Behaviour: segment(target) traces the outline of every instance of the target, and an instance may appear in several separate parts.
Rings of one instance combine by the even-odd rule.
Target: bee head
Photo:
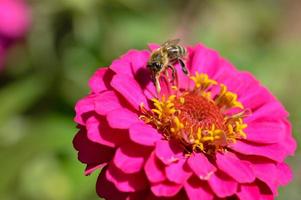
[[[150,71],[155,72],[159,72],[162,68],[162,64],[158,62],[149,62],[147,65],[147,67]]]

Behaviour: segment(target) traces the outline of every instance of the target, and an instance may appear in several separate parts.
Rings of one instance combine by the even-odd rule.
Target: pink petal
[[[128,140],[128,134],[124,131],[118,131],[113,129],[109,127],[104,117],[98,116],[91,116],[87,121],[86,125],[87,131],[87,136],[91,141],[104,145],[111,147],[115,147],[122,143],[123,143]]]
[[[151,186],[151,190],[156,196],[161,197],[171,197],[175,195],[181,190],[182,186],[181,184],[178,184],[167,181],[159,183],[152,185]]]
[[[270,190],[269,186],[264,182],[260,181],[262,180],[256,179],[256,181],[254,183],[258,188],[260,191],[261,199],[270,199],[271,195],[275,197],[278,195],[278,191],[276,189],[276,192],[274,193]],[[275,188],[277,189],[279,188]],[[273,197],[272,199],[274,199]]]
[[[148,70],[146,66],[150,56],[150,52],[145,50],[142,51],[132,50],[128,52],[127,57],[127,61],[128,59],[131,64],[132,72],[134,74],[134,78],[138,83],[143,92],[144,95],[149,99],[153,98],[157,95],[155,87],[151,79],[151,74],[149,70]],[[166,90],[165,85],[161,83],[162,91]]]
[[[144,90],[144,95],[148,98],[146,99],[151,99],[157,96],[157,94],[156,89],[154,83],[150,80],[147,79],[145,84],[144,87],[142,87]],[[162,94],[164,94],[163,91],[166,91],[166,85],[162,84],[161,83]]]
[[[257,109],[270,102],[275,101],[275,99],[271,93],[264,87],[260,86],[257,80],[256,81],[251,74],[248,76],[253,78],[250,78],[255,80],[253,80],[249,81],[251,82],[249,87],[247,91],[243,90],[244,89],[239,90],[240,94],[238,94],[238,100],[243,103],[243,105],[247,108],[251,109],[252,112],[256,112]],[[245,82],[244,81],[240,83],[242,84]]]
[[[119,100],[117,95],[112,91],[107,91],[98,95],[95,99],[95,111],[99,114],[101,115],[105,115],[109,112],[114,110],[118,108],[121,108],[122,106]]]
[[[203,153],[194,153],[189,157],[188,162],[189,165],[192,170],[197,176],[198,177],[203,180],[207,180],[210,179],[211,176],[216,170],[215,166],[213,166]]]
[[[251,164],[250,166],[252,167],[254,174],[257,178],[257,180],[259,180],[263,181],[270,191],[273,191],[274,194],[277,194],[277,186],[278,188],[277,181],[277,171],[275,163],[271,160],[263,157],[255,156],[245,156],[241,155],[240,157],[245,160],[248,160]]]
[[[295,139],[293,138],[292,134],[292,130],[291,123],[286,119],[287,120],[284,120],[285,125],[286,123],[286,134],[284,139],[281,144],[283,144],[283,148],[285,149],[288,154],[289,155],[293,156],[295,153],[297,147],[297,143]]]
[[[247,140],[252,142],[263,143],[268,143],[266,144],[272,143],[276,143],[283,140],[286,134],[286,125],[281,121],[275,121],[271,122],[267,121],[259,122],[254,121],[249,123],[248,122],[248,126],[245,130],[245,131],[247,135]]]
[[[106,177],[109,181],[113,183],[118,190],[122,192],[134,192],[142,190],[146,188],[148,184],[147,180],[143,172],[136,173],[132,174],[126,174],[124,173],[111,163],[108,165],[108,169],[106,171]]]
[[[217,173],[212,174],[212,175],[208,181],[209,184],[214,193],[219,197],[222,198],[229,196],[230,196],[236,193],[238,184],[237,183],[236,181],[235,181],[230,177],[224,173],[220,171],[215,172]]]
[[[154,146],[157,141],[162,139],[162,135],[158,133],[158,131],[149,125],[147,125],[143,123],[136,123],[130,127],[129,132],[130,139],[134,142],[138,144],[149,146]]]
[[[125,143],[116,150],[115,155],[113,161],[114,165],[118,168],[123,172],[128,174],[132,173],[136,173],[140,171],[143,169],[145,158],[149,153],[149,149],[147,149],[140,145],[138,145],[131,143]]]
[[[224,154],[218,153],[216,155],[216,161],[218,168],[224,172],[235,180],[240,183],[247,183],[251,182],[255,180],[255,177],[251,167],[249,163],[245,161],[241,160],[240,160],[231,153],[229,152],[225,152]]]
[[[146,199],[149,193],[152,193],[148,190],[150,189],[144,189],[146,190],[137,191],[139,192],[129,193],[129,196],[125,199],[128,200],[137,200]]]
[[[148,69],[146,69],[146,64],[149,58],[150,54],[150,52],[146,50],[141,51],[137,50],[130,50],[119,59],[114,61],[111,66],[111,69],[117,73],[118,74],[123,74],[132,78],[132,79],[137,81],[143,90],[147,89],[146,88],[146,86],[150,81],[150,74]]]
[[[217,52],[207,48],[200,44],[199,44],[194,47],[194,49],[193,56],[191,65],[189,71],[190,69],[190,73],[194,76],[195,72],[200,72],[208,74],[209,77],[213,77],[218,70],[220,69],[218,63],[219,65],[219,56]]]
[[[219,69],[212,78],[218,82],[223,84],[227,86],[230,91],[234,92],[233,89],[235,89],[235,83],[238,84],[239,84],[243,81],[240,76],[240,73],[234,68],[232,64],[228,61],[222,58],[220,58],[218,67]],[[233,83],[234,81],[234,85]]]
[[[260,200],[274,200],[275,199],[274,195],[270,194],[263,194],[262,193],[261,198]]]
[[[106,174],[106,170],[103,170],[100,174],[97,180],[96,189],[97,193],[99,196],[99,197],[110,200],[111,199],[125,200],[127,198],[128,194],[129,193],[125,193],[118,190],[112,182],[108,181],[108,180],[105,175]]]
[[[109,84],[112,78],[114,73],[109,69],[107,68],[100,68],[94,73],[92,77],[89,81],[89,86],[94,93],[99,93],[106,90],[111,89],[111,87]]]
[[[239,140],[234,144],[231,147],[229,147],[237,152],[247,155],[256,155],[265,157],[276,161],[281,162],[284,160],[287,155],[287,152],[284,151],[282,146],[281,145],[277,143],[271,144],[256,144],[250,143],[243,141],[239,141]]]
[[[143,69],[147,70],[146,68],[147,62],[150,56],[150,52],[146,50],[139,51],[137,50],[130,50],[127,54],[127,59],[129,59],[134,76],[137,80],[137,78],[139,79],[140,72],[139,71]],[[147,78],[145,77],[140,77],[143,78]]]
[[[289,166],[285,163],[278,163],[277,166],[278,175],[277,178],[279,185],[284,186],[288,184],[288,183],[292,181],[293,177],[292,171],[291,170]]]
[[[183,158],[183,149],[181,149],[179,145],[176,141],[168,140],[170,141],[162,140],[158,140],[156,144],[155,151],[156,155],[164,164],[168,165],[179,160],[179,159]]]
[[[265,121],[277,120],[285,118],[288,116],[288,113],[280,103],[281,102],[275,101],[274,101],[265,104],[259,108],[249,116],[245,118],[245,120],[247,123],[252,121],[256,121],[260,122]]]
[[[186,200],[187,198],[187,196],[183,190],[182,190],[175,195],[176,196],[168,197],[163,197],[155,196],[151,191],[146,197],[145,194],[139,200],[143,199],[144,200],[144,199],[147,200],[184,200],[184,199]]]
[[[113,61],[111,65],[110,64],[110,69],[116,73],[117,74],[122,74],[132,77],[130,78],[134,77],[133,73],[129,59],[127,59],[127,53],[125,54],[119,58]]]
[[[153,51],[158,48],[160,47],[160,45],[155,43],[150,43],[149,42],[148,47],[151,51]]]
[[[162,162],[157,159],[154,152],[152,152],[146,162],[144,168],[145,173],[147,177],[150,182],[155,183],[161,182],[167,179],[166,178],[164,171],[164,166]]]
[[[143,104],[147,109],[148,105],[148,104],[143,92],[141,88],[137,82],[132,78],[130,76],[119,74],[118,74],[114,76],[112,81],[111,82],[111,86],[119,92],[136,110],[139,110],[141,104]]]
[[[180,159],[179,161],[171,164],[165,167],[166,177],[167,175],[168,180],[175,183],[182,184],[190,177],[192,173],[187,165],[186,160],[187,159]]]
[[[84,130],[80,130],[76,135],[73,140],[73,144],[75,149],[78,150],[78,159],[82,162],[88,164],[96,165],[105,163],[111,160],[114,154],[114,150],[113,149],[93,142],[89,140],[88,139]]]
[[[228,74],[225,75],[229,77],[230,78],[225,78],[223,79],[223,83],[227,86],[229,90],[237,94],[239,99],[242,98],[253,96],[253,94],[257,92],[256,91],[261,89],[261,87],[259,84],[259,83],[252,74],[248,72],[240,71],[233,70],[234,67],[233,66],[229,66],[227,72],[230,73],[234,71],[234,73],[232,76]],[[253,99],[253,103],[255,101],[257,101],[257,99]],[[232,64],[227,64],[230,65]]]
[[[261,195],[258,187],[256,186],[258,185],[252,184],[244,184],[240,187],[241,189],[237,194],[238,197],[243,200],[257,200],[261,199]]]
[[[107,163],[103,163],[101,164],[87,164],[87,166],[85,170],[85,175],[87,176],[91,174],[96,170],[101,169],[107,165]]]
[[[198,178],[194,176],[189,179],[188,182],[185,183],[184,187],[188,197],[191,200],[210,200],[214,199],[214,197],[208,185],[205,181],[202,181]]]
[[[95,107],[94,104],[95,99],[95,95],[90,95],[82,99],[77,102],[75,107],[76,115],[74,119],[75,122],[82,125],[85,125],[87,118],[85,115],[88,113],[94,112]]]
[[[112,111],[107,114],[107,119],[110,126],[110,127],[120,129],[126,129],[130,128],[130,126],[140,121],[137,115],[131,111],[125,108],[121,108]]]

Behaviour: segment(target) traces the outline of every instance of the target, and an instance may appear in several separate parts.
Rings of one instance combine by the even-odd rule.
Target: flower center
[[[247,111],[237,99],[237,95],[227,90],[226,86],[208,78],[208,75],[195,73],[197,74],[191,77],[195,84],[193,89],[181,92],[177,91],[177,94],[170,95],[169,97],[162,96],[160,100],[156,98],[152,99],[153,105],[153,109],[149,111],[145,109],[143,105],[141,107],[141,118],[144,122],[152,125],[162,133],[167,140],[174,139],[178,141],[184,148],[187,153],[196,152],[203,152],[210,155],[216,152],[225,150],[230,143],[235,143],[237,139],[246,138],[244,130],[247,126],[242,120],[246,116]],[[217,94],[212,95],[213,92]]]
[[[194,125],[203,128],[210,128],[212,124],[216,124],[216,128],[224,129],[224,117],[219,108],[211,101],[200,95],[194,93],[190,93],[188,94],[183,96],[184,100],[183,104],[179,102],[175,104],[176,109],[180,110],[179,117],[184,123],[192,126]]]

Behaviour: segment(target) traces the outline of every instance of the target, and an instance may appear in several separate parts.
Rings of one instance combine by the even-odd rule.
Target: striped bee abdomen
[[[179,59],[177,58],[181,58],[185,57],[186,53],[187,53],[186,48],[183,47],[179,45],[176,45],[168,47],[166,49],[168,53],[168,56],[171,62],[172,61]]]

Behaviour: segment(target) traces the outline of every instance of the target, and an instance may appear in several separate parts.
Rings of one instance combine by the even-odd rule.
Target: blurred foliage
[[[300,143],[301,119],[301,86],[299,82],[301,75],[300,61],[301,49],[301,4],[299,0],[263,0],[246,1],[240,0],[226,1],[220,0],[204,1],[192,0],[188,1],[174,0],[167,1],[155,0],[151,1],[129,0],[32,0],[28,2],[32,9],[33,23],[28,36],[10,50],[5,69],[0,75],[0,158],[1,162],[0,187],[0,199],[12,200],[21,199],[69,200],[96,199],[95,186],[97,174],[87,177],[83,176],[84,166],[77,161],[76,154],[72,147],[72,139],[76,132],[75,125],[72,120],[74,115],[73,107],[76,101],[88,93],[87,80],[99,66],[108,66],[112,60],[128,50],[133,48],[144,49],[149,42],[161,43],[169,38],[180,37],[188,44],[203,42],[208,46],[217,50],[242,70],[249,70],[284,103],[289,112],[294,128],[294,134]],[[288,160],[293,167],[295,176],[294,181],[288,186],[280,190],[279,199],[297,200],[301,195],[301,153],[298,149],[296,156]]]

